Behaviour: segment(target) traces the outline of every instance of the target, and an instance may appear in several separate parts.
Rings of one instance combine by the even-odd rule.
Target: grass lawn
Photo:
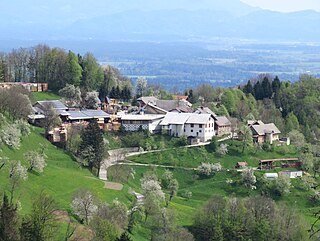
[[[60,96],[55,94],[51,92],[32,92],[31,96],[32,98],[32,102],[47,100],[58,100],[62,98]]]
[[[274,151],[270,152],[261,150],[256,151],[253,147],[247,148],[242,154],[240,146],[242,144],[238,141],[227,141],[226,143],[229,145],[228,150],[228,154],[224,156],[211,152],[205,147],[179,148],[175,148],[170,150],[166,150],[161,152],[150,153],[141,155],[129,157],[129,160],[140,163],[156,164],[176,166],[191,167],[195,167],[199,166],[203,162],[208,162],[215,163],[220,162],[223,167],[228,168],[234,168],[237,162],[246,161],[250,166],[254,167],[258,167],[259,160],[264,159],[268,159],[286,157],[297,157],[298,155],[297,151],[292,146],[286,147],[276,147]],[[286,148],[285,151],[286,153],[284,155],[284,148]]]

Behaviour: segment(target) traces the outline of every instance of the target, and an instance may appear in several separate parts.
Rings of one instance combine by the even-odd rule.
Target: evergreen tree
[[[8,198],[6,194],[4,194],[3,199],[3,201],[0,207],[0,240],[3,241],[15,241],[20,240],[19,229],[19,218],[17,212],[17,206],[14,204],[10,203]]]
[[[188,101],[193,104],[193,103],[197,102],[195,100],[195,98],[193,94],[193,90],[191,89],[190,88],[189,93],[188,91],[186,95],[188,96]]]
[[[272,82],[272,90],[274,93],[278,91],[279,91],[280,87],[281,87],[281,83],[277,75]]]
[[[121,93],[119,85],[115,88],[115,97],[116,99],[120,99],[121,97]]]
[[[248,83],[244,86],[243,92],[247,94],[254,94],[254,90],[251,82],[249,79]]]
[[[116,98],[116,90],[114,86],[113,86],[109,94],[109,97],[112,98]]]
[[[132,241],[132,240],[128,233],[127,232],[125,232],[123,233],[122,234],[118,239],[117,237],[116,241]]]
[[[271,98],[272,94],[272,91],[270,82],[268,78],[266,77],[265,76],[261,84],[262,92],[262,99],[267,98]]]
[[[103,134],[99,127],[99,126],[96,120],[91,120],[88,125],[86,129],[82,132],[81,136],[82,142],[80,146],[80,150],[84,151],[85,150],[92,149],[92,155],[93,155],[90,159],[88,165],[91,171],[93,167],[97,169],[98,174],[99,174],[100,166],[104,156],[105,152],[103,137]],[[81,152],[80,155],[82,154]]]
[[[259,81],[254,85],[254,98],[255,96],[256,100],[260,100],[263,99],[263,95],[262,90],[263,92],[261,85]]]

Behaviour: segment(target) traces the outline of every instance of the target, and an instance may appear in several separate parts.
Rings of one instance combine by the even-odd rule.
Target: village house
[[[147,130],[152,133],[160,132],[161,130],[161,126],[159,125],[161,121],[164,117],[164,115],[145,114],[137,115],[132,114],[129,114],[121,116],[121,124],[127,132],[128,131],[137,131],[142,129],[143,130]]]
[[[167,113],[165,117],[160,124],[163,132],[167,132],[169,135],[178,137],[185,136],[189,138],[196,139],[203,142],[210,141],[215,134],[215,129],[214,119],[212,115],[208,114],[186,113]]]
[[[223,116],[217,116],[210,108],[201,106],[195,112],[195,113],[204,114],[211,114],[213,117],[215,121],[215,133],[217,136],[230,135],[232,130],[231,127],[231,123],[227,117]]]
[[[217,136],[230,135],[231,133],[231,123],[227,117],[223,116],[216,116],[218,117],[214,117],[215,121],[215,131]]]
[[[255,143],[262,143],[267,142],[271,144],[275,141],[279,141],[279,136],[281,133],[274,123],[272,123],[266,124],[261,121],[248,121],[248,125],[250,128],[252,132],[253,139]]]

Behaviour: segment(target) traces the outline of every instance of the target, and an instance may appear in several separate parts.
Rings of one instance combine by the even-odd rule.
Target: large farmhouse
[[[164,115],[150,115],[146,114],[138,115],[128,114],[130,115],[125,115],[121,116],[121,123],[125,130],[128,131],[137,131],[141,129],[150,131],[152,133],[160,132],[161,130],[161,126],[159,125],[161,121],[164,117]]]
[[[215,129],[214,119],[212,115],[208,114],[186,113],[167,113],[165,117],[160,124],[163,131],[166,131],[169,135],[174,136],[180,137],[182,136],[186,136],[190,138],[194,138],[204,142],[211,140],[215,133]]]

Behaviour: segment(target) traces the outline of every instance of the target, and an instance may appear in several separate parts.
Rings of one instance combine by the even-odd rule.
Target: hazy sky
[[[240,0],[253,6],[261,7],[262,8],[274,10],[287,12],[291,11],[295,11],[309,9],[313,9],[319,11],[320,11],[320,0]]]

